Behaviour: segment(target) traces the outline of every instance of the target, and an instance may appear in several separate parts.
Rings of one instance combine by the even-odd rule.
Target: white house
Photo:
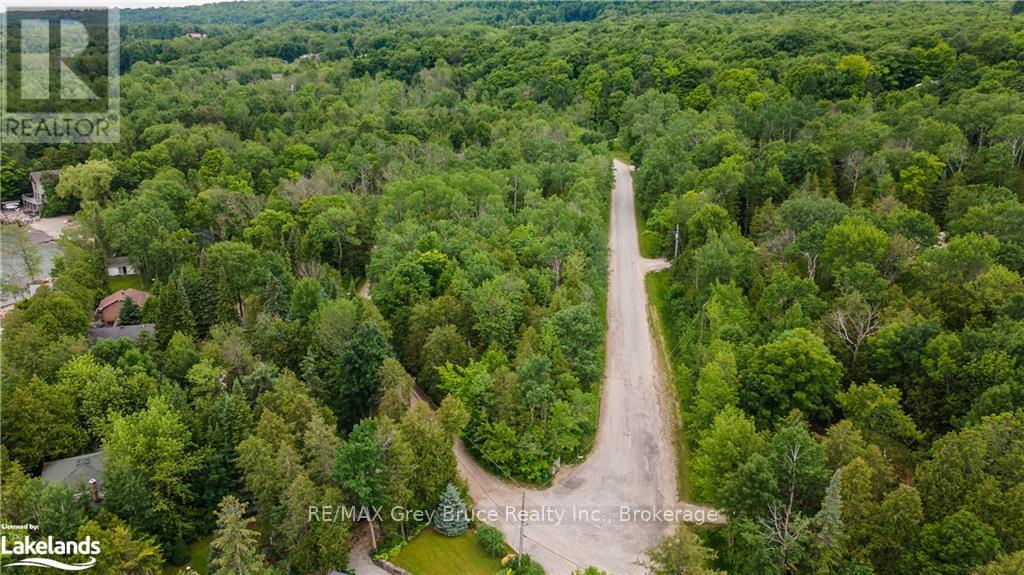
[[[123,256],[116,257],[110,258],[107,261],[107,272],[109,277],[122,276],[127,276],[136,275],[136,270],[131,265],[128,258]]]

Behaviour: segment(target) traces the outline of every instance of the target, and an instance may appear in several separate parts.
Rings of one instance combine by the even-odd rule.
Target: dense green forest
[[[1024,563],[1024,22],[1022,3],[815,4],[542,3],[396,4],[295,2],[122,11],[121,142],[101,145],[3,145],[3,198],[28,192],[30,170],[61,169],[43,215],[74,214],[49,286],[19,304],[3,319],[2,511],[5,524],[34,523],[54,538],[101,537],[107,546],[93,572],[149,574],[188,561],[188,544],[212,537],[211,573],[318,573],[346,566],[351,522],[308,522],[307,506],[337,502],[433,510],[449,482],[461,485],[451,444],[459,437],[487,469],[511,480],[543,485],[562,462],[585,455],[596,428],[603,360],[608,195],[613,155],[633,162],[646,255],[669,257],[673,268],[650,279],[672,358],[693,499],[725,510],[728,525],[678,533],[649,555],[652,573],[1012,574]],[[124,305],[120,322],[156,324],[138,339],[86,340],[97,304],[114,290],[105,262],[126,255],[149,297],[140,310]],[[43,461],[103,451],[105,501],[97,508],[67,486],[37,478]],[[419,525],[385,518],[378,525],[386,547],[406,539]],[[409,402],[418,387],[439,407]]]

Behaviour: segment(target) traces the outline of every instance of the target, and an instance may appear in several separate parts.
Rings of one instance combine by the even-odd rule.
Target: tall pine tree
[[[158,295],[156,318],[156,329],[157,341],[161,348],[165,347],[174,333],[179,331],[192,337],[194,330],[194,321],[191,311],[190,303],[187,294],[178,278],[172,278],[166,283],[161,286]]]
[[[227,496],[220,502],[217,514],[217,530],[211,543],[212,552],[211,575],[263,575],[270,572],[264,558],[260,553],[258,547],[258,532],[248,529],[245,514],[246,505],[232,496]]]
[[[289,296],[287,287],[281,277],[268,271],[261,294],[260,303],[260,312],[277,317],[284,317],[288,314],[289,300]]]
[[[240,392],[220,393],[205,406],[202,416],[204,426],[203,435],[204,443],[210,447],[206,452],[202,471],[204,488],[200,496],[207,509],[213,508],[222,497],[232,492],[240,492],[242,485],[241,473],[235,463],[236,447],[249,433],[253,425],[252,414],[244,395]]]
[[[195,324],[196,334],[199,339],[205,339],[209,333],[210,328],[216,323],[219,281],[219,276],[209,266],[205,251],[200,255],[199,278],[197,293],[197,300],[194,304],[195,314]]]
[[[236,296],[231,288],[225,273],[221,272],[218,279],[216,294],[216,323],[238,324],[238,313]]]

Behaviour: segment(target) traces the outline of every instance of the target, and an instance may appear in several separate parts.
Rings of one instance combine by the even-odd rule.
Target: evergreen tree
[[[252,414],[243,394],[237,393],[222,393],[209,402],[209,406],[203,415],[203,441],[211,448],[205,452],[202,471],[204,487],[200,496],[205,508],[210,509],[225,495],[233,491],[238,492],[242,484],[240,472],[235,463],[237,445],[248,435],[253,424]]]
[[[168,283],[164,284],[159,290],[156,317],[156,324],[157,340],[161,348],[166,346],[175,332],[181,332],[187,335],[192,335],[194,328],[194,322],[189,303],[188,297],[180,282],[172,278]]]
[[[211,543],[212,552],[211,575],[262,575],[270,572],[258,548],[258,532],[248,529],[245,515],[246,505],[232,496],[227,496],[220,502],[217,514],[217,530]]]
[[[436,514],[433,525],[436,532],[449,537],[455,537],[461,535],[467,530],[469,522],[467,510],[458,490],[453,483],[448,483],[441,497],[436,510]]]
[[[117,322],[120,325],[136,325],[142,323],[142,310],[130,297],[126,297],[122,303]]]
[[[300,280],[296,283],[294,288],[290,297],[289,316],[293,319],[303,322],[308,321],[310,315],[316,310],[323,298],[321,285],[316,279],[307,277]]]
[[[837,469],[833,474],[825,493],[820,509],[814,520],[817,530],[816,544],[820,554],[819,558],[822,569],[827,572],[838,562],[842,554],[842,548],[841,539],[843,534],[842,473],[842,469]]]
[[[201,339],[206,339],[210,329],[216,322],[219,281],[217,276],[208,265],[205,251],[201,256],[199,273],[200,277],[198,286],[195,319],[196,334]]]
[[[263,287],[260,293],[260,312],[276,317],[284,317],[288,315],[290,297],[287,287],[280,276],[269,271],[266,275]]]
[[[238,312],[237,303],[233,291],[230,287],[226,274],[222,272],[219,276],[216,292],[216,304],[215,313],[216,323],[223,323],[238,324]]]

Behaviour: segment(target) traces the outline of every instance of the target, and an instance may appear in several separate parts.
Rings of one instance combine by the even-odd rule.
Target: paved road
[[[616,160],[609,240],[610,253],[605,378],[601,401],[599,428],[593,449],[583,464],[560,471],[549,489],[523,489],[486,472],[460,443],[456,447],[457,461],[479,512],[492,514],[484,519],[502,529],[508,542],[518,548],[520,504],[525,493],[527,520],[523,549],[545,567],[549,575],[562,575],[591,564],[616,575],[630,575],[644,572],[636,561],[673,528],[671,522],[638,520],[619,521],[622,506],[635,513],[657,507],[686,513],[710,513],[708,509],[677,502],[674,451],[674,401],[669,394],[648,319],[644,274],[669,266],[665,261],[640,258],[630,166]]]

